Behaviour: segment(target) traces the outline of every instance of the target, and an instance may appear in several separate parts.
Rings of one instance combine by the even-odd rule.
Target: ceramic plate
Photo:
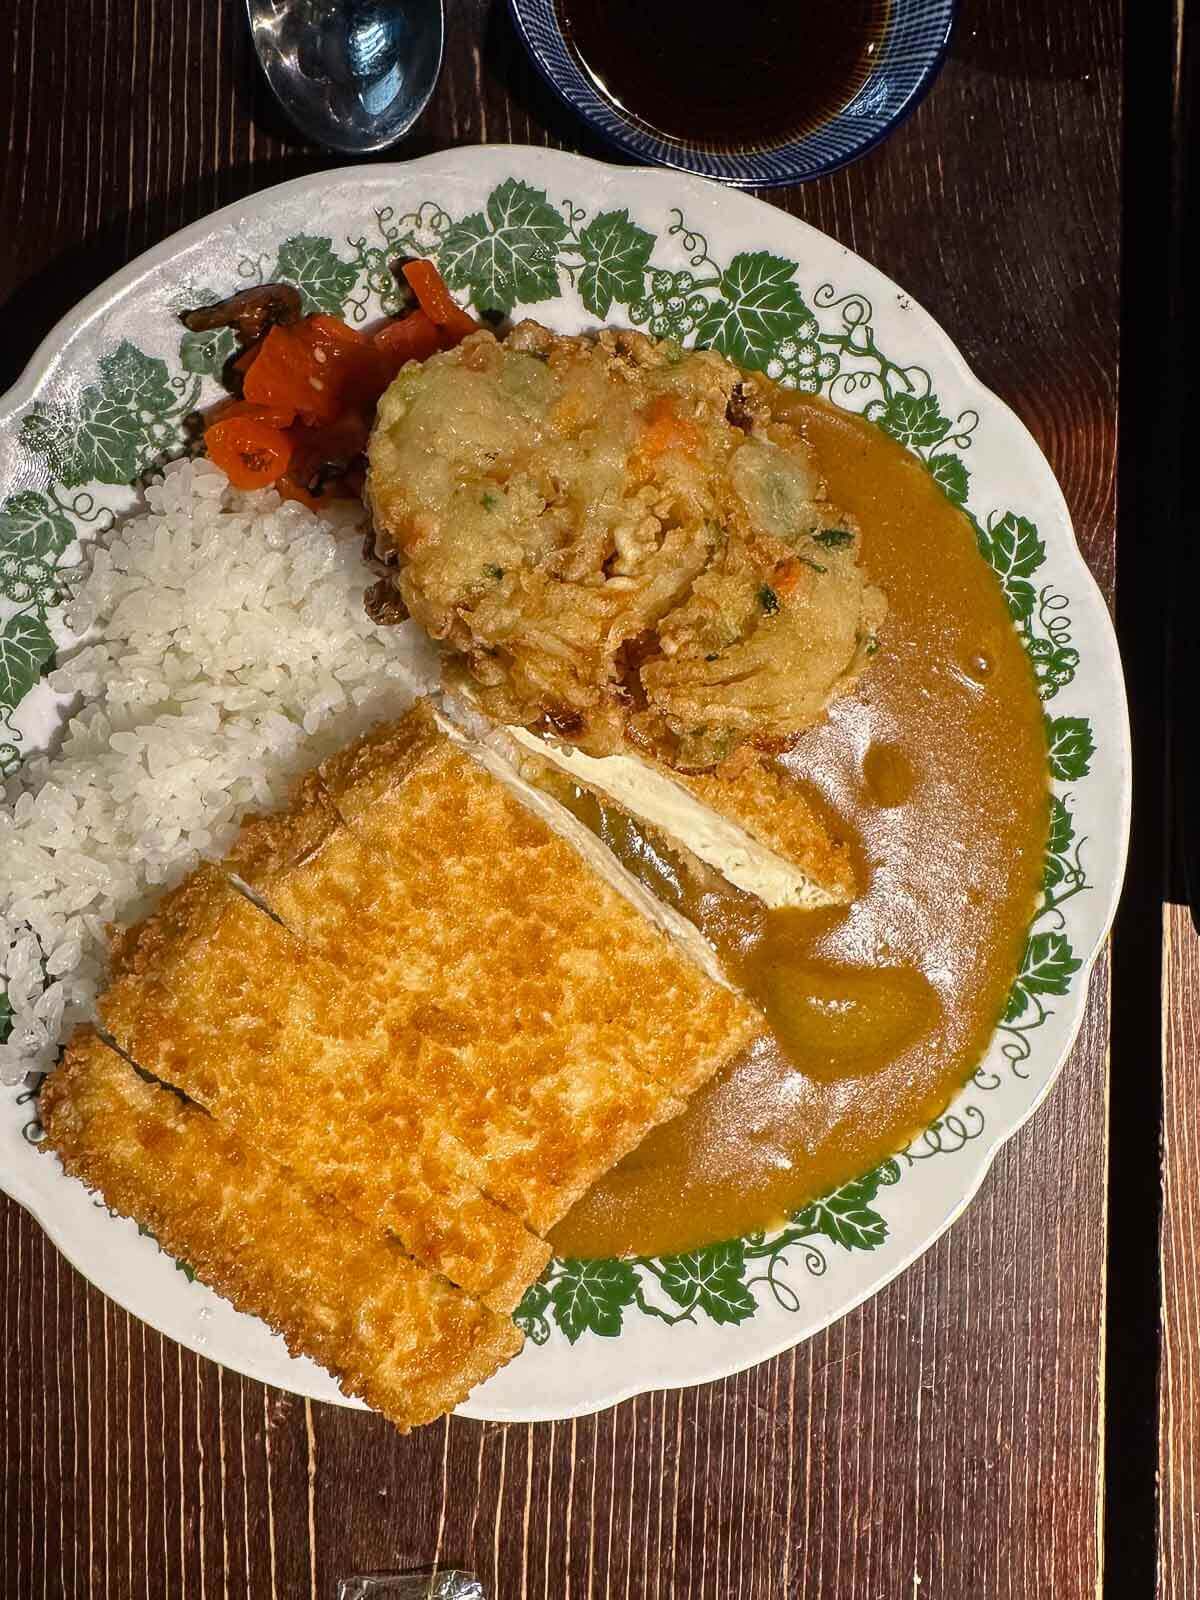
[[[230,335],[182,334],[179,308],[261,281],[285,279],[300,287],[306,306],[363,322],[393,307],[389,262],[400,254],[434,254],[451,285],[482,310],[534,314],[563,332],[610,321],[716,346],[735,361],[864,414],[910,449],[972,521],[1035,668],[1048,720],[1055,800],[1044,896],[1005,1015],[979,1068],[945,1115],[893,1159],[797,1213],[779,1233],[720,1241],[701,1251],[655,1260],[557,1261],[517,1313],[530,1338],[521,1357],[473,1395],[465,1414],[499,1420],[562,1418],[593,1410],[640,1391],[691,1384],[735,1372],[795,1344],[863,1301],[925,1250],[972,1199],[995,1153],[1047,1093],[1082,1020],[1089,969],[1114,912],[1124,862],[1129,814],[1129,738],[1121,670],[1107,610],[1077,550],[1064,500],[1044,459],[1016,416],[973,378],[948,336],[888,278],[835,242],[761,202],[680,174],[615,168],[557,152],[491,145],[398,164],[341,170],[279,186],[190,227],[126,267],[56,328],[0,412],[0,754],[9,769],[53,735],[53,702],[36,680],[53,652],[71,642],[56,614],[56,572],[136,498],[130,483],[181,446],[183,417],[215,394]],[[247,1375],[320,1400],[343,1400],[332,1377],[288,1355],[281,1340],[201,1287],[127,1221],[113,1218],[39,1149],[33,1091],[0,1089],[0,1171],[5,1189],[35,1213],[63,1253],[107,1295],[172,1338]]]

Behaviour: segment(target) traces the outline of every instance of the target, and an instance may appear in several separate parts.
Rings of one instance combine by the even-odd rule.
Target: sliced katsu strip
[[[114,949],[114,980],[98,1004],[103,1025],[132,1060],[224,1121],[244,1139],[294,1170],[304,1181],[372,1224],[392,1231],[414,1257],[503,1310],[511,1308],[548,1259],[548,1247],[469,1177],[471,1158],[454,1140],[437,1103],[412,1091],[370,998],[236,889],[218,868],[204,865],[167,896],[153,915],[120,937]]]
[[[855,877],[848,846],[828,826],[801,785],[774,764],[758,757],[744,758],[707,773],[679,773],[632,754],[595,757],[573,747],[554,744],[520,727],[505,730],[521,751],[558,769],[580,786],[661,834],[669,845],[681,846],[723,875],[731,884],[774,908],[793,906],[808,908],[849,903],[855,892]]]
[[[736,996],[700,971],[499,782],[446,739],[424,707],[351,748],[303,785],[290,812],[248,823],[229,864],[290,930],[309,942],[380,1009],[397,1060],[403,1060],[415,1091],[437,1098],[449,1129],[477,1160],[485,1187],[540,1230],[550,1227],[591,1184],[658,1124],[682,1110],[684,1095],[724,1064],[758,1029],[757,1018]]]
[[[413,879],[436,885],[439,898],[452,894],[472,910],[470,926],[455,928],[451,917],[433,917],[421,937],[444,942],[443,968],[487,983],[492,994],[513,996],[494,1019],[493,1043],[518,1063],[533,1033],[540,1047],[583,1066],[614,1062],[646,1074],[676,1095],[691,1095],[763,1029],[762,1018],[741,997],[700,966],[508,787],[441,732],[423,704],[398,723],[383,726],[323,763],[318,772],[333,805],[361,839]],[[403,778],[396,780],[391,751],[396,740],[408,751]],[[419,759],[412,753],[415,735],[424,746]]]
[[[733,820],[765,851],[770,852],[797,871],[816,894],[798,896],[797,904],[849,904],[858,890],[849,844],[824,817],[801,783],[773,761],[756,758],[701,773],[673,774],[694,797],[720,815]]]
[[[472,1175],[538,1232],[550,1227],[599,1175],[640,1141],[652,1127],[682,1110],[684,1102],[630,1064],[562,1053],[559,1034],[544,1015],[552,1002],[535,979],[508,985],[510,944],[481,949],[472,937],[473,909],[440,887],[429,918],[429,877],[414,878],[364,844],[326,803],[318,786],[311,784],[289,812],[248,824],[229,864],[291,932],[310,943],[380,1014],[392,1047],[392,1069],[410,1093],[437,1107],[450,1136],[470,1154]],[[518,941],[527,930],[515,926],[509,937]]]
[[[102,1196],[106,1204],[150,1229],[165,1250],[188,1261],[202,1280],[242,1311],[258,1316],[282,1334],[292,1354],[312,1357],[336,1376],[346,1393],[360,1397],[404,1431],[450,1410],[477,1384],[518,1353],[522,1340],[514,1325],[413,1260],[388,1235],[368,1229],[334,1200],[311,1192],[268,1156],[233,1135],[223,1124],[161,1087],[146,1082],[90,1029],[79,1030],[41,1092],[41,1115],[48,1142],[69,1172]]]

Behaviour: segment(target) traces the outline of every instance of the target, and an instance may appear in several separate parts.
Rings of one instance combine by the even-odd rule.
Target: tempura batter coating
[[[282,1334],[292,1354],[312,1357],[337,1377],[347,1394],[359,1396],[404,1431],[450,1410],[478,1383],[515,1355],[523,1342],[515,1326],[415,1262],[382,1233],[373,1232],[329,1197],[318,1197],[271,1159],[202,1111],[142,1079],[89,1029],[81,1029],[42,1089],[40,1112],[48,1143],[69,1172],[100,1193],[107,1205],[150,1229],[164,1250],[187,1261],[200,1278],[240,1310],[260,1317]]]
[[[710,770],[746,741],[777,749],[818,718],[831,696],[850,688],[875,645],[885,600],[862,578],[856,525],[827,502],[808,445],[792,427],[771,417],[766,383],[743,374],[715,352],[682,351],[626,331],[562,338],[527,322],[501,343],[484,331],[456,349],[406,368],[382,399],[370,447],[368,494],[376,526],[376,554],[391,567],[389,580],[420,625],[448,646],[482,710],[493,719],[560,735],[595,756],[641,748],[680,770]]]

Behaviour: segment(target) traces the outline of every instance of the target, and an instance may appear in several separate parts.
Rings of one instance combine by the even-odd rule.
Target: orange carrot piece
[[[647,413],[645,430],[638,444],[642,453],[652,458],[669,450],[677,450],[693,454],[701,445],[701,434],[695,423],[689,418],[679,416],[671,397],[663,395],[653,402]]]
[[[478,331],[480,325],[457,305],[433,262],[426,259],[416,259],[405,264],[402,269],[403,275],[416,296],[421,310],[456,343],[470,333]]]
[[[297,501],[318,513],[322,508],[322,498],[312,493],[287,473],[277,480],[276,487],[281,499]]]
[[[370,342],[366,334],[351,327],[341,319],[325,314],[312,314],[299,325],[299,329],[316,345],[322,345],[342,353],[366,348]]]
[[[336,414],[337,398],[316,357],[313,345],[294,328],[277,325],[270,330],[245,375],[242,392],[247,401],[295,412],[308,412],[326,421]]]
[[[291,409],[255,404],[242,399],[230,398],[215,405],[206,415],[208,425],[234,417],[247,417],[281,429],[290,428],[295,420],[295,412]]]
[[[371,337],[374,348],[387,358],[392,376],[409,360],[423,361],[443,347],[439,329],[424,311],[418,309],[383,326]]]
[[[320,380],[332,399],[315,414],[324,422],[336,417],[345,409],[368,409],[374,405],[392,376],[391,368],[384,361],[368,336],[334,317],[321,314],[308,317],[296,330],[298,337],[310,346],[320,373]]]
[[[270,486],[286,471],[292,452],[292,443],[283,431],[251,416],[235,416],[214,423],[204,432],[208,457],[225,472],[234,486],[241,489],[256,489]]]

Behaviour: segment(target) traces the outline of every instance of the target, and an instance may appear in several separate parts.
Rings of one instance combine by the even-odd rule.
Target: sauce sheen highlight
[[[658,837],[565,780],[554,791],[609,843],[631,871],[695,922],[716,949],[729,976],[766,1014],[771,1032],[596,1185],[556,1228],[551,1240],[560,1256],[660,1255],[767,1227],[899,1150],[941,1113],[982,1057],[1018,970],[1041,883],[1050,816],[1045,721],[1029,661],[969,524],[920,463],[870,424],[817,399],[778,393],[777,414],[803,424],[835,503],[856,516],[863,529],[863,565],[890,599],[878,656],[856,689],[781,758],[785,769],[852,847],[859,889],[853,905],[832,910],[771,912],[706,869],[690,870]]]

